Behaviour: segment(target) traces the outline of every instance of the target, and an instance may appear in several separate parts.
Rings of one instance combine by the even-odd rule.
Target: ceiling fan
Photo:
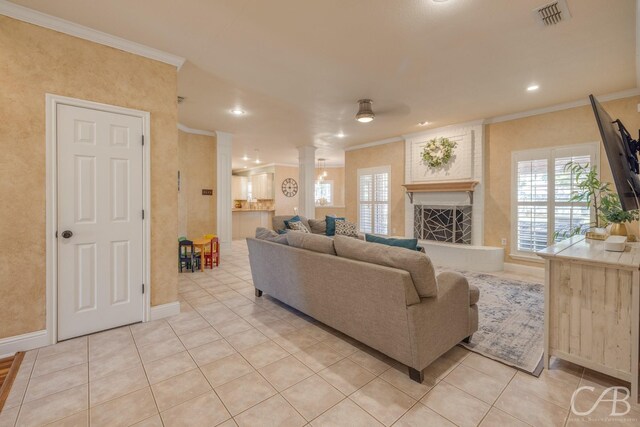
[[[373,121],[376,116],[372,108],[373,100],[365,98],[357,101],[359,106],[355,119],[359,122],[366,123]],[[400,104],[385,109],[378,112],[377,116],[404,116],[410,114],[410,108],[405,104]]]

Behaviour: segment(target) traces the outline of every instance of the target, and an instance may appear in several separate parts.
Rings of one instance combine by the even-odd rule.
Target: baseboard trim
[[[50,344],[48,330],[41,330],[20,335],[0,339],[0,359],[14,355],[17,351],[26,351],[37,348],[46,346]]]
[[[504,263],[504,272],[524,274],[538,278],[544,279],[544,268],[540,267],[536,267],[518,264],[512,263]]]
[[[175,302],[164,304],[151,307],[151,312],[150,319],[151,321],[160,319],[176,315],[180,313],[180,304],[178,301]]]

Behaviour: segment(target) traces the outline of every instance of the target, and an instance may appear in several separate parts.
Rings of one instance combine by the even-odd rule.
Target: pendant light
[[[366,123],[370,122],[374,119],[375,115],[372,109],[372,99],[358,99],[359,109],[356,115],[356,120],[362,123]]]

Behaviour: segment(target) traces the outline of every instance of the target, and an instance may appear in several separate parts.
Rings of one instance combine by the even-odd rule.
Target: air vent
[[[177,103],[180,104],[184,102],[185,101],[185,97],[179,96],[177,98]]]
[[[558,0],[537,8],[533,12],[534,16],[541,26],[551,26],[569,20],[571,16],[567,5],[566,0]]]

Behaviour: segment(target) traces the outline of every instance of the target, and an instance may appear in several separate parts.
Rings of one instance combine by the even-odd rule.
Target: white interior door
[[[143,320],[143,165],[143,120],[139,117],[65,105],[57,105],[57,175],[58,315],[58,339],[62,340]]]

